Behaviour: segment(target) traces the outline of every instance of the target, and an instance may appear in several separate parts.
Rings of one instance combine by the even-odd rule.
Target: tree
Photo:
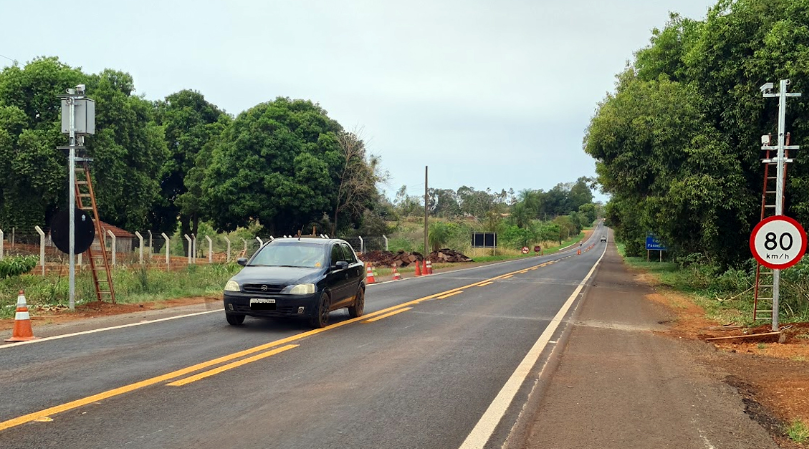
[[[337,135],[343,130],[337,122],[329,118],[325,110],[312,102],[278,97],[275,101],[260,104],[240,114],[227,128],[212,153],[210,165],[202,185],[206,195],[206,205],[215,227],[229,231],[258,220],[270,234],[276,235],[295,232],[313,221],[319,221],[325,211],[332,210],[336,200],[337,182],[341,168],[341,151]]]
[[[61,109],[58,95],[80,83],[86,84],[88,96],[96,101],[96,134],[85,139],[86,154],[92,158],[92,176],[101,219],[127,229],[143,229],[158,191],[158,184],[153,178],[165,156],[162,129],[153,122],[151,103],[133,95],[134,85],[131,75],[109,69],[97,75],[88,75],[53,58],[37,58],[22,68],[16,65],[0,71],[0,167],[7,175],[0,182],[0,227],[21,227],[27,229],[48,223],[55,212],[67,206],[67,157],[55,147],[66,145],[67,139],[61,132]]]
[[[381,161],[378,156],[370,155],[366,160],[366,152],[364,143],[355,132],[340,131],[336,135],[340,150],[340,162],[338,168],[340,173],[337,182],[337,193],[335,202],[331,233],[336,236],[339,212],[347,212],[356,217],[369,216],[362,213],[378,195],[376,187],[377,183],[387,180],[387,175],[381,171]]]
[[[199,223],[203,212],[201,183],[213,146],[230,120],[229,116],[208,101],[198,92],[190,90],[183,90],[166,97],[164,101],[156,102],[156,122],[163,127],[165,132],[165,139],[169,155],[162,166],[160,172],[161,201],[156,205],[153,215],[154,225],[158,232],[174,233],[179,216],[181,235],[192,234],[199,235]]]

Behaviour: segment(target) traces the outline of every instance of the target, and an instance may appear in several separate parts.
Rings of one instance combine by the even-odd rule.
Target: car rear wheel
[[[356,318],[362,316],[364,312],[364,289],[361,287],[359,287],[355,297],[354,305],[347,308],[351,318]]]
[[[322,328],[327,326],[328,324],[330,309],[330,305],[331,303],[329,295],[327,293],[323,292],[318,302],[318,305],[313,315],[310,320],[311,326],[315,328]]]
[[[242,325],[245,319],[245,315],[237,314],[232,314],[226,313],[226,318],[227,322],[231,325]]]

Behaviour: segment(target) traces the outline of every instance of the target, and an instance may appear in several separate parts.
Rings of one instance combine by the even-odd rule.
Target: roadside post
[[[779,85],[779,93],[772,93],[774,83],[766,83],[760,87],[764,98],[776,97],[779,99],[778,114],[778,125],[777,146],[771,146],[762,139],[762,150],[778,150],[775,158],[762,160],[764,164],[776,164],[775,215],[761,221],[756,227],[751,235],[751,248],[755,257],[756,252],[762,249],[768,251],[779,249],[786,252],[779,254],[785,259],[777,259],[782,262],[788,259],[791,252],[785,249],[784,244],[788,244],[790,251],[797,241],[797,237],[802,237],[803,244],[799,256],[796,252],[793,260],[789,259],[787,263],[781,264],[764,265],[773,269],[772,302],[772,332],[778,332],[779,297],[780,293],[780,270],[793,265],[799,261],[805,251],[806,243],[806,236],[801,225],[794,221],[771,219],[775,217],[788,218],[783,216],[784,186],[786,163],[794,161],[785,157],[785,150],[793,149],[797,150],[800,146],[789,146],[785,143],[786,109],[786,97],[800,97],[802,93],[788,93],[789,79],[781,79]],[[763,248],[757,243],[753,245],[761,230],[765,228]],[[797,229],[790,229],[790,225],[797,225]],[[758,259],[761,262],[768,259]]]

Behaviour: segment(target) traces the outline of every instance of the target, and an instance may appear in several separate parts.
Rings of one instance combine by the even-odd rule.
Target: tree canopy
[[[775,133],[777,104],[762,97],[759,87],[766,82],[791,78],[791,91],[805,90],[809,68],[809,0],[720,0],[703,21],[684,19],[674,13],[663,30],[654,30],[649,46],[638,51],[632,64],[617,77],[616,88],[601,103],[587,130],[583,149],[597,160],[598,181],[611,198],[606,215],[631,254],[640,254],[647,232],[656,233],[676,255],[698,253],[720,264],[734,264],[750,257],[746,241],[759,216],[763,174],[759,135]],[[789,171],[786,214],[809,220],[809,195],[807,191],[809,168],[799,160]],[[795,136],[807,136],[806,99],[789,100],[787,127]]]

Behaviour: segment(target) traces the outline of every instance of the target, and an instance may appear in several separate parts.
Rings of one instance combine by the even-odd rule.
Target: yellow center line
[[[444,295],[438,297],[437,299],[443,299],[459,294],[464,292],[462,291],[458,291]]]
[[[398,314],[412,309],[414,307],[406,307],[408,308],[398,309],[393,311],[386,314],[369,319],[368,319],[363,322],[367,323],[370,323]]]
[[[372,322],[368,319],[376,316],[380,319],[412,309],[413,306],[422,302],[485,283],[513,276],[516,271],[460,287],[420,298],[355,318],[339,322],[320,329],[316,329],[251,348],[194,365],[162,375],[109,390],[83,398],[11,419],[0,423],[0,431],[13,427],[77,408],[170,380],[213,366],[259,352],[304,339],[311,336],[360,321]]]
[[[493,282],[484,282],[486,283],[479,284],[476,286],[481,287],[493,284]]]
[[[254,362],[297,347],[300,345],[287,345],[279,348],[234,362],[179,380],[168,384],[168,386],[182,386],[220,373],[246,364]]]

